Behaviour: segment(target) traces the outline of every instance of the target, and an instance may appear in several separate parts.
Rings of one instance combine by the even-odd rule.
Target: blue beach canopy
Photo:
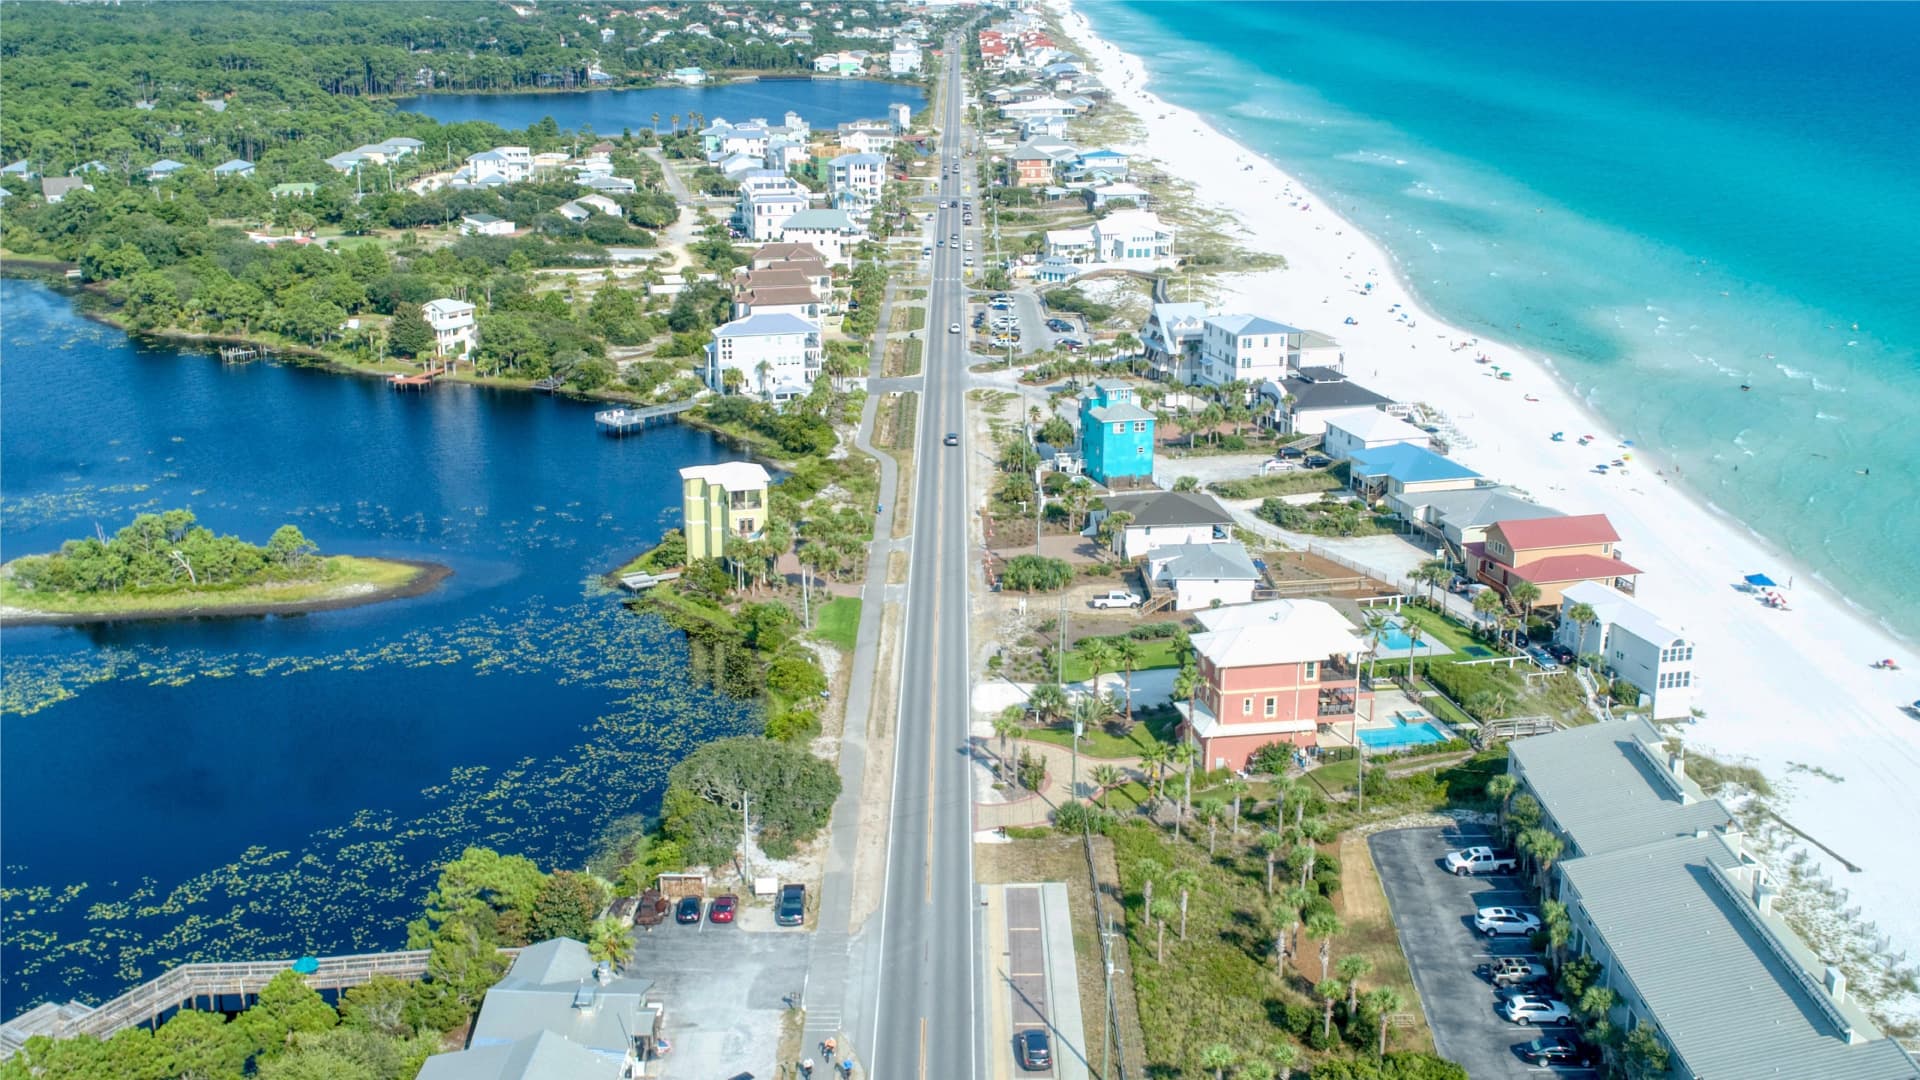
[[[1762,573],[1748,574],[1744,579],[1747,584],[1758,587],[1776,587],[1776,583],[1766,575]]]

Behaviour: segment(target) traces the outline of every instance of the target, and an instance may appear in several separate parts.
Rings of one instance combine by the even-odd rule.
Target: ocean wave
[[[1774,367],[1790,379],[1799,380],[1810,380],[1814,378],[1814,373],[1794,368],[1784,363],[1776,363]]]
[[[1844,417],[1822,411],[1816,411],[1815,419],[1819,421],[1830,421],[1835,422],[1844,420]]]
[[[1407,165],[1407,160],[1390,155],[1371,151],[1355,151],[1347,153],[1336,155],[1337,160],[1368,164],[1377,164],[1393,166],[1403,166]]]

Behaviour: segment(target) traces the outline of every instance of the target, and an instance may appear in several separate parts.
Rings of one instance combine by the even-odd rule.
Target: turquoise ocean
[[[1920,179],[1920,4],[1127,3],[1087,0],[1076,4],[1103,37],[1146,61],[1154,93],[1197,112],[1299,178],[1388,247],[1422,300],[1450,322],[1543,354],[1618,433],[1680,465],[1696,495],[1745,525],[1899,634],[1920,634]]]

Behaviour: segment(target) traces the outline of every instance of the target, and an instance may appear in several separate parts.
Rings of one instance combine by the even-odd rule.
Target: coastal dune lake
[[[550,116],[564,130],[590,129],[604,136],[649,127],[670,130],[677,114],[684,129],[690,114],[698,112],[710,122],[721,117],[738,124],[756,116],[778,124],[787,110],[795,110],[816,130],[855,120],[883,118],[890,103],[906,103],[917,111],[925,106],[925,91],[911,84],[853,79],[778,78],[695,86],[583,92],[499,94],[440,94],[400,100],[398,107],[448,123],[488,121],[509,129],[526,128]]]
[[[65,539],[118,528],[140,512],[187,506],[214,530],[261,542],[279,523],[294,522],[325,551],[423,560],[451,566],[454,575],[428,596],[306,616],[8,629],[0,637],[0,844],[3,848],[0,1008],[9,1016],[44,998],[101,1000],[182,960],[279,957],[398,947],[439,862],[475,842],[526,854],[546,865],[579,866],[608,821],[656,809],[667,770],[700,741],[753,729],[749,707],[687,684],[682,639],[655,618],[631,614],[596,579],[679,523],[677,469],[734,456],[712,436],[674,424],[618,441],[597,434],[589,404],[544,395],[441,384],[424,393],[394,393],[382,382],[267,362],[226,366],[207,350],[146,343],[77,315],[66,298],[38,284],[0,280],[0,426],[6,441],[0,532],[5,558],[56,548]]]

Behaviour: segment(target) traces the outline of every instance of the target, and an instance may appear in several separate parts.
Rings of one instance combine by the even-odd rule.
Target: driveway
[[[666,1012],[666,1032],[674,1051],[663,1061],[662,1077],[702,1080],[745,1072],[763,1076],[774,1075],[787,995],[800,996],[806,977],[810,935],[798,929],[771,929],[771,915],[762,908],[744,907],[740,916],[750,923],[765,922],[770,928],[760,931],[737,925],[663,923],[649,932],[637,931],[635,956],[628,970],[652,981]]]
[[[1441,861],[1449,850],[1493,842],[1491,830],[1473,826],[1395,830],[1374,835],[1368,842],[1439,1053],[1463,1066],[1474,1080],[1536,1080],[1548,1076],[1587,1077],[1592,1070],[1546,1068],[1527,1065],[1513,1049],[1544,1032],[1572,1032],[1571,1028],[1531,1028],[1510,1024],[1495,1012],[1496,991],[1475,969],[1499,956],[1537,956],[1523,938],[1484,939],[1473,930],[1472,917],[1478,907],[1501,905],[1533,907],[1520,878],[1504,875],[1458,878],[1444,871]]]

